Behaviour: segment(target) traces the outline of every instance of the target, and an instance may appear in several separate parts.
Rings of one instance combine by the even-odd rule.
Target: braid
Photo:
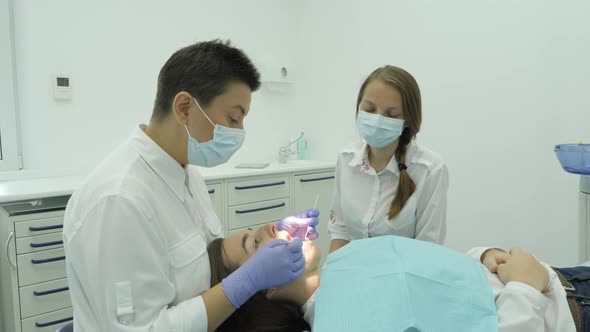
[[[401,211],[412,194],[415,192],[416,186],[406,170],[400,167],[400,171],[398,187],[395,195],[390,206],[390,210],[388,216],[390,220],[394,219]],[[399,144],[395,153],[395,157],[399,164],[406,165],[406,159],[407,147],[411,141],[412,137],[411,131],[405,128],[399,140]]]

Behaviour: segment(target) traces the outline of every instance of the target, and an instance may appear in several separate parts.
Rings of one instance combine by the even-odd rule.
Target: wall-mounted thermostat
[[[70,75],[65,75],[59,74],[61,75],[55,75],[52,77],[52,81],[54,97],[57,100],[68,100],[72,99],[72,84]]]

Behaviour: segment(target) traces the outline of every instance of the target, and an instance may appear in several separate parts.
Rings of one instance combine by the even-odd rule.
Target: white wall
[[[305,38],[301,57],[308,81],[302,83],[309,86],[304,102],[307,122],[317,122],[309,125],[312,144],[312,158],[330,154],[351,139],[356,94],[362,80],[376,67],[389,63],[405,68],[413,74],[420,84],[423,98],[423,127],[418,140],[443,156],[451,170],[448,209],[448,246],[462,250],[478,245],[523,246],[551,263],[564,265],[577,263],[578,177],[562,171],[553,153],[554,144],[590,140],[590,100],[586,97],[590,82],[590,23],[587,19],[590,3],[583,1],[540,2],[535,0],[483,2],[465,1],[311,1],[304,2],[307,17],[302,27]]]
[[[17,131],[16,104],[14,62],[11,5],[11,1],[7,0],[0,0],[0,171],[14,170],[18,170],[18,150]]]
[[[466,0],[448,1],[325,0],[321,1],[178,1],[156,2],[111,0],[95,3],[64,0],[45,1],[21,0],[15,2],[17,71],[25,166],[30,169],[86,171],[126,138],[136,123],[149,121],[159,68],[173,51],[194,41],[218,37],[229,38],[257,61],[270,60],[294,64],[295,84],[281,89],[265,87],[254,95],[251,113],[246,121],[248,139],[235,161],[273,160],[279,147],[301,127],[308,133],[310,159],[334,159],[338,150],[355,136],[354,113],[356,93],[364,77],[374,68],[388,63],[407,68],[416,77],[422,89],[424,120],[419,142],[442,154],[450,169],[448,245],[463,250],[475,245],[523,246],[558,266],[577,262],[577,176],[566,174],[559,166],[552,151],[555,143],[590,141],[590,102],[584,93],[590,86],[590,42],[590,23],[586,18],[590,3],[580,0],[541,3],[535,0],[483,2]],[[54,102],[48,77],[55,72],[70,72],[75,92],[72,102]]]
[[[32,0],[20,0],[15,3],[17,53],[24,157],[25,168],[59,172],[84,172],[91,168],[131,133],[132,129],[140,122],[147,123],[151,114],[159,69],[174,51],[196,41],[218,38],[231,39],[234,45],[244,49],[255,63],[266,61],[293,63],[292,54],[295,49],[296,19],[299,15],[299,5],[294,1],[258,0],[253,2],[223,1],[116,1],[89,2],[70,0],[40,1]],[[270,93],[265,89],[254,95],[251,112],[246,121],[248,134],[243,150],[234,158],[256,161],[275,158],[282,140],[287,140],[298,128],[290,128],[286,115],[293,114],[292,87],[280,93]],[[74,94],[72,101],[58,102],[53,99],[49,76],[55,73],[70,73]]]

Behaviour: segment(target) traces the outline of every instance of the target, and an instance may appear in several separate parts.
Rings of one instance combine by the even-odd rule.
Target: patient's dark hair
[[[303,320],[303,313],[299,305],[290,301],[276,300],[270,300],[265,297],[264,292],[259,292],[252,297],[247,301],[228,318],[216,331],[221,332],[299,332],[310,329],[309,325]],[[211,273],[211,287],[215,286],[236,269],[238,267],[230,267],[225,264],[223,258],[223,239],[219,238],[211,242],[208,247],[208,253],[210,261]]]

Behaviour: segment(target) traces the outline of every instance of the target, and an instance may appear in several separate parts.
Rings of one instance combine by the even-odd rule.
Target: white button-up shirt
[[[496,274],[483,267],[494,294],[499,320],[498,325],[498,332],[548,331],[546,332],[576,332],[575,324],[568,304],[565,290],[555,272],[549,265],[542,263],[549,273],[549,281],[546,290],[542,293],[532,287],[520,282],[509,282],[505,285]],[[467,254],[479,263],[482,253],[489,248],[472,248]]]
[[[331,239],[353,240],[386,235],[394,235],[443,244],[446,236],[446,219],[448,180],[448,172],[446,166],[437,154],[413,142],[407,146],[406,159],[407,171],[415,184],[416,189],[398,215],[393,220],[389,220],[388,213],[398,186],[400,173],[397,162],[394,156],[384,170],[377,174],[369,164],[367,144],[363,142],[355,144],[343,150],[339,156],[336,168],[335,186],[330,221],[328,227]]]
[[[143,132],[142,128],[136,129],[128,141],[115,150],[88,178],[72,196],[66,210],[63,232],[68,280],[74,315],[74,327],[76,331],[206,331],[208,323],[204,303],[200,295],[210,288],[210,269],[206,246],[215,238],[222,235],[221,224],[214,212],[205,183],[194,167],[183,168]]]

